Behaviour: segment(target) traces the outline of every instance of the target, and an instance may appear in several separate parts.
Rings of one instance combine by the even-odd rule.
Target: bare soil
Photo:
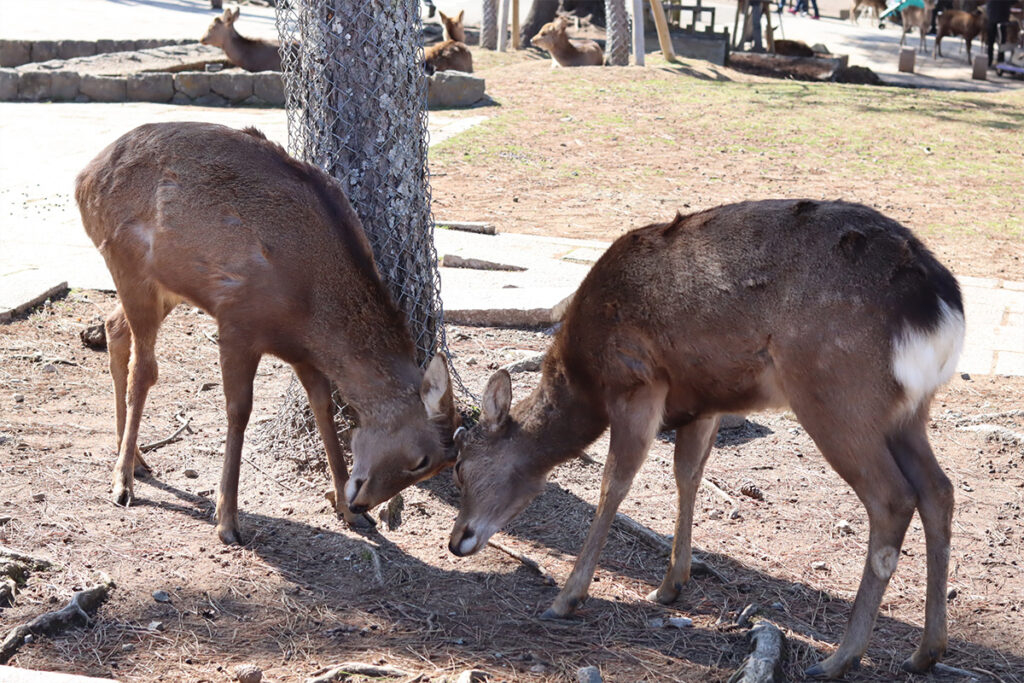
[[[621,528],[611,534],[587,601],[572,624],[537,620],[558,590],[520,562],[492,548],[463,560],[447,552],[447,535],[456,513],[457,493],[447,472],[405,492],[404,522],[398,529],[356,534],[334,517],[322,495],[329,485],[321,460],[288,448],[246,449],[240,499],[244,547],[221,547],[211,520],[225,430],[214,321],[184,305],[168,316],[158,345],[161,379],[152,391],[143,417],[142,442],[159,441],[189,419],[192,432],[148,455],[154,472],[136,482],[137,503],[125,510],[110,502],[110,477],[115,457],[113,403],[105,352],[84,349],[78,333],[115,306],[110,293],[76,291],[0,328],[0,521],[0,544],[56,561],[55,569],[33,573],[12,607],[0,609],[1,631],[58,607],[105,571],[117,584],[91,625],[25,645],[11,664],[139,681],[229,681],[239,663],[257,664],[269,681],[301,681],[328,665],[347,660],[385,662],[433,682],[473,667],[509,681],[573,680],[578,666],[599,665],[607,681],[724,681],[747,653],[744,631],[730,626],[748,603],[784,628],[791,645],[786,671],[792,677],[831,652],[842,635],[863,565],[868,533],[865,513],[852,491],[829,469],[799,424],[786,414],[753,414],[743,428],[722,432],[706,474],[731,500],[702,487],[695,516],[694,547],[724,578],[696,576],[671,608],[644,599],[664,573],[666,558]],[[840,178],[823,157],[845,158],[846,143],[837,142],[809,162],[787,155],[768,163],[756,150],[756,130],[733,129],[735,146],[750,145],[750,154],[710,144],[715,107],[695,108],[703,94],[650,104],[666,75],[610,69],[575,78],[526,61],[517,70],[499,60],[479,62],[500,105],[502,146],[485,136],[442,149],[433,164],[435,213],[451,218],[497,220],[501,229],[606,238],[682,210],[754,196],[841,196],[869,201],[915,228],[960,274],[1006,276],[1019,271],[1020,241],[986,222],[977,230],[942,229],[942,220],[963,220],[961,194],[973,192],[972,216],[993,216],[1005,205],[966,173],[953,193],[945,165],[921,180],[929,201],[911,200],[914,189],[887,171],[871,186],[866,165]],[[1021,407],[1024,377],[956,377],[935,399],[930,438],[957,491],[949,596],[950,664],[1011,681],[1024,681],[1024,581],[1022,559],[1023,445],[969,429],[978,423],[1024,432],[1024,418],[1003,414]],[[607,442],[602,438],[580,459],[557,469],[545,492],[498,540],[540,562],[561,583],[568,576],[596,505]],[[910,680],[898,669],[921,635],[925,589],[924,534],[914,518],[862,667],[847,678],[859,681]],[[454,369],[478,392],[494,369],[548,344],[549,331],[449,327]],[[664,535],[672,532],[675,506],[669,434],[656,443],[621,512]],[[268,357],[258,373],[250,442],[271,424],[290,382],[290,369]],[[830,92],[784,83],[798,92],[752,91],[751,97],[769,108],[761,123],[786,113],[783,95],[824,107]],[[986,111],[993,121],[1017,125],[1006,102],[955,100]],[[645,135],[643,145],[616,145],[628,116]],[[693,66],[689,75],[708,83],[734,78],[724,70]],[[691,629],[652,628],[652,618],[692,617]],[[513,376],[517,399],[540,381],[537,372]],[[961,113],[929,114],[941,131],[954,129]],[[802,151],[814,149],[797,124],[781,119]],[[994,125],[978,134],[990,143],[1007,130]],[[785,150],[786,141],[773,134],[770,149]],[[764,493],[761,501],[744,494],[751,484]],[[905,116],[910,100],[889,105]],[[155,601],[154,591],[167,591],[170,602]],[[637,97],[613,101],[632,87]],[[708,162],[720,153],[728,165]]]

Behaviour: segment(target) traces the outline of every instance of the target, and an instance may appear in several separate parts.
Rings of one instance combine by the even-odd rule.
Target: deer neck
[[[608,419],[602,403],[597,399],[596,392],[586,391],[570,378],[558,360],[545,364],[543,381],[531,395],[515,406],[512,417],[519,430],[519,438],[526,442],[523,451],[533,464],[546,472],[558,465],[579,456],[583,450],[601,435],[608,425]]]
[[[552,46],[551,53],[564,61],[571,62],[579,58],[582,53],[571,43],[566,34],[558,34]]]

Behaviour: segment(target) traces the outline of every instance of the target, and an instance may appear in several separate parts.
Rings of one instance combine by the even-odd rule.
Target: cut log
[[[752,650],[745,659],[742,666],[730,676],[727,683],[780,683],[787,680],[782,666],[786,648],[785,637],[777,626],[767,621],[760,621],[748,632],[748,638],[753,646]]]

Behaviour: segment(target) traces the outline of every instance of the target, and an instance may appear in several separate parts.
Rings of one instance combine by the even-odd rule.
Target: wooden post
[[[987,80],[987,71],[988,65],[987,56],[983,54],[973,56],[972,80]]]
[[[497,51],[502,52],[507,51],[508,37],[508,24],[510,5],[510,0],[501,0],[498,22],[498,36]]]
[[[517,50],[521,48],[520,37],[519,6],[519,0],[511,0],[511,10],[512,14],[511,19],[511,39],[513,49]]]
[[[660,47],[666,61],[672,62],[676,61],[676,56],[672,44],[667,21],[663,6],[661,0],[651,0],[651,5],[652,13],[657,29]]]
[[[905,47],[900,50],[898,66],[899,72],[914,73],[916,52],[916,49],[911,47]]]
[[[645,66],[645,38],[643,8],[643,0],[632,0],[633,32],[633,42],[634,64],[637,66]]]

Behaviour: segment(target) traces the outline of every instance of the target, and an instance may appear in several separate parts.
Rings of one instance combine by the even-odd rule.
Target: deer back
[[[231,63],[251,72],[272,70],[281,71],[280,44],[276,41],[247,38],[238,33],[233,24],[238,18],[240,10],[236,8],[233,12],[229,9],[221,16],[215,17],[200,40],[202,44],[211,45],[222,49]]]

